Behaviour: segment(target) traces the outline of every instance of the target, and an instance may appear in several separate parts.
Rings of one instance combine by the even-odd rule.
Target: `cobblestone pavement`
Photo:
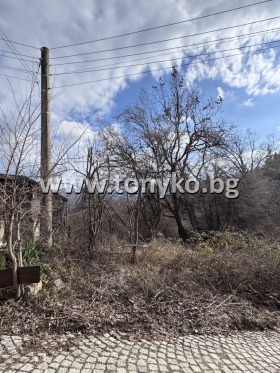
[[[280,372],[280,334],[275,332],[265,333],[246,332],[227,336],[195,336],[195,335],[160,341],[132,340],[120,334],[107,334],[99,336],[83,336],[77,337],[70,335],[44,340],[40,348],[28,337],[2,336],[0,340],[0,372],[10,373],[17,372],[30,372],[37,373],[44,372],[53,373],[57,372],[62,373],[90,372],[99,373],[108,372],[121,373],[172,372],[176,373],[199,372]]]

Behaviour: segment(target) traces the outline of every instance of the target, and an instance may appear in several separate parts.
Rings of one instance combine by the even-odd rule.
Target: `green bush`
[[[39,243],[33,240],[30,240],[26,245],[23,251],[23,264],[29,266],[27,265],[32,265],[39,264],[42,262],[43,252],[42,248]]]
[[[5,265],[5,260],[6,262],[4,254],[1,252],[0,253],[0,269],[4,269]]]

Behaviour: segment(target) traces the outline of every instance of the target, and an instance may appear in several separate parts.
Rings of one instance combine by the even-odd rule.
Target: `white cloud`
[[[243,101],[243,105],[249,107],[253,107],[254,106],[254,102],[253,98],[248,98],[247,100]]]
[[[224,99],[225,93],[225,92],[221,87],[217,87],[218,97],[222,97],[220,98]]]
[[[53,90],[55,94],[62,93],[52,101],[52,114],[60,119],[58,123],[64,120],[72,122],[74,118],[78,121],[91,123],[98,116],[103,115],[111,110],[115,103],[116,95],[130,84],[142,78],[144,71],[169,67],[182,62],[186,53],[194,55],[239,47],[246,44],[255,44],[277,38],[277,33],[263,34],[225,43],[219,42],[210,44],[206,47],[198,46],[189,47],[194,44],[277,27],[278,20],[272,20],[258,24],[181,39],[174,39],[184,35],[189,36],[193,34],[268,18],[280,13],[280,1],[269,3],[173,26],[113,39],[59,49],[51,49],[51,74],[57,74],[93,68],[99,71],[86,72],[64,75],[52,75],[52,85],[59,86],[94,80],[99,82]],[[207,2],[200,0],[193,1],[177,0],[176,3],[169,0],[144,0],[136,2],[129,0],[116,1],[112,0],[61,0],[37,1],[19,0],[15,3],[8,0],[2,0],[0,7],[1,12],[0,25],[10,39],[31,45],[52,47],[81,42],[129,32],[200,16],[243,5],[244,1],[236,0],[230,8],[226,0]],[[222,58],[217,61],[193,64],[187,68],[186,78],[191,82],[208,78],[218,79],[229,87],[242,88],[251,96],[272,93],[280,91],[280,68],[276,51],[261,51],[256,55],[233,56],[229,58]],[[98,51],[174,38],[167,42],[97,53]],[[41,52],[19,45],[15,45],[19,52],[38,58]],[[0,64],[23,68],[19,61],[0,56]],[[9,85],[5,78],[0,77],[0,99],[6,95]],[[11,81],[19,96],[25,92],[27,83]],[[123,58],[122,55],[151,51],[161,49],[167,50],[143,56],[139,55]],[[187,58],[186,63],[210,59],[207,54],[198,58]],[[239,51],[215,53],[215,57],[224,57]],[[57,58],[75,54],[96,52],[82,56]],[[13,71],[9,74],[26,78],[24,73]],[[0,41],[0,49],[10,50],[4,41]],[[38,70],[37,58],[34,64],[29,64],[31,69]],[[165,72],[152,72],[156,78]],[[71,62],[81,62],[87,60],[93,61],[75,64],[67,64]],[[188,50],[184,52],[179,48],[188,45]],[[140,73],[126,79],[126,75]],[[10,102],[8,96],[5,101],[8,107]],[[140,63],[145,64],[140,66],[132,66]],[[110,79],[118,75],[119,79]],[[176,47],[180,49],[170,49]]]
[[[67,136],[73,139],[82,138],[86,138],[93,141],[95,139],[96,135],[91,128],[90,124],[81,123],[73,121],[62,121],[58,126],[58,128],[56,132],[58,136],[62,135],[63,137]]]
[[[238,88],[244,88],[247,94],[255,96],[259,95],[263,95],[271,93],[276,93],[280,91],[280,67],[278,63],[278,57],[275,51],[267,51],[262,53],[258,53],[254,55],[243,55],[226,58],[218,63],[194,65],[190,67],[186,75],[188,80],[192,82],[196,80],[201,80],[206,78],[219,79],[231,87]]]

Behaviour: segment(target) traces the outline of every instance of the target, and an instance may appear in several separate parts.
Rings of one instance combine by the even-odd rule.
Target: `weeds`
[[[43,255],[43,251],[41,246],[39,242],[38,241],[30,240],[29,240],[26,245],[23,251],[23,261],[24,265],[28,266],[29,265],[33,265],[42,263]]]
[[[4,269],[6,261],[4,254],[0,251],[0,270],[3,269]]]
[[[27,303],[25,325],[32,329],[47,329],[52,331],[97,330],[103,331],[113,328],[128,331],[140,330],[144,333],[181,334],[192,332],[219,332],[233,330],[279,328],[280,288],[280,248],[262,239],[229,232],[222,233],[208,232],[200,235],[194,234],[191,240],[185,245],[170,239],[159,238],[152,241],[137,252],[137,261],[135,265],[130,264],[130,248],[125,246],[121,249],[115,245],[109,245],[96,251],[95,260],[91,261],[85,257],[81,258],[80,251],[51,251],[48,255],[48,262],[44,270],[43,292],[32,301],[36,304]],[[59,290],[54,285],[55,279],[62,279],[66,286]],[[47,311],[60,316],[54,320],[44,317]],[[28,251],[30,262],[34,263],[33,247]],[[33,317],[34,312],[27,311],[30,307],[39,308],[37,315]],[[79,319],[79,324],[72,322]]]

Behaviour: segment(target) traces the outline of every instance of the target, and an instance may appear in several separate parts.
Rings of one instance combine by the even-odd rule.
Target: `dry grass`
[[[44,290],[38,297],[16,304],[12,301],[4,302],[0,311],[1,327],[2,331],[36,333],[40,331],[62,332],[69,331],[93,332],[114,329],[130,331],[136,334],[171,334],[227,332],[233,330],[279,328],[280,290],[280,251],[277,245],[273,246],[259,239],[230,233],[219,234],[210,233],[206,235],[197,235],[185,246],[171,240],[159,239],[138,250],[136,264],[130,264],[131,255],[129,246],[106,245],[98,251],[94,260],[90,261],[75,250],[55,252],[48,256],[49,266],[45,268]],[[53,283],[58,278],[62,279],[66,287],[59,291]]]

